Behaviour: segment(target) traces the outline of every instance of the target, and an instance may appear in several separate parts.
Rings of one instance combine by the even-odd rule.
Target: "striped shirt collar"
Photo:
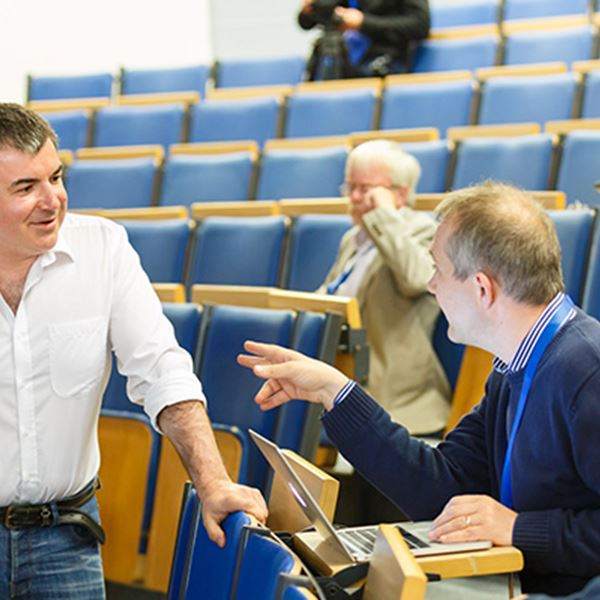
[[[558,310],[566,294],[560,291],[547,306],[526,335],[519,345],[513,357],[508,364],[503,361],[498,357],[494,357],[493,364],[494,370],[502,374],[507,373],[514,373],[524,369],[529,360],[537,342],[543,331]],[[576,312],[574,308],[567,315],[560,326],[569,321],[575,316]]]

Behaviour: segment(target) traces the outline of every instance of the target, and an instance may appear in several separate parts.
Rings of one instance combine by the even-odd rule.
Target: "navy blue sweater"
[[[523,591],[557,595],[579,591],[592,576],[600,573],[600,323],[579,310],[574,319],[563,326],[545,351],[534,378],[512,456],[512,484],[514,509],[518,514],[513,533],[513,544],[524,553],[525,567],[521,576]],[[520,372],[511,374],[492,373],[487,381],[485,396],[480,405],[464,418],[436,449],[411,437],[403,427],[391,421],[383,409],[357,385],[344,401],[322,417],[327,433],[342,453],[357,469],[414,520],[431,519],[439,514],[448,500],[456,494],[485,494],[499,500],[501,475],[507,442],[507,411],[514,415],[524,373]]]

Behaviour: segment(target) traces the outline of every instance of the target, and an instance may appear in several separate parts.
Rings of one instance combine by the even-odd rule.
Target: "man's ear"
[[[397,210],[398,209],[402,208],[408,205],[408,199],[409,191],[408,187],[404,186],[400,186],[396,188],[395,201]]]
[[[473,282],[476,287],[477,297],[483,307],[487,309],[491,308],[497,299],[498,289],[498,282],[484,272],[478,271],[473,276]]]

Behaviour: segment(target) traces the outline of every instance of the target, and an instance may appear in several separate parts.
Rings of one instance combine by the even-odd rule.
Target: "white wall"
[[[116,74],[120,66],[135,67],[173,66],[212,62],[213,58],[211,46],[209,0],[102,0],[98,2],[82,0],[0,0],[0,21],[3,30],[0,39],[0,53],[2,68],[0,83],[0,100],[22,102],[26,99],[26,73],[42,75],[103,72],[109,71]]]

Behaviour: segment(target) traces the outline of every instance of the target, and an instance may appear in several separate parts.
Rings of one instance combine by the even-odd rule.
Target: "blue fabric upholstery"
[[[448,323],[443,313],[441,311],[436,323],[433,338],[433,346],[443,368],[452,390],[456,389],[455,388],[460,369],[465,346],[462,344],[456,344],[449,339],[447,333],[448,327]]]
[[[436,127],[439,131],[442,138],[446,137],[447,127],[468,125],[474,93],[474,85],[472,81],[448,81],[444,82],[414,84],[406,83],[394,86],[388,86],[384,92],[380,128],[388,129],[424,127]]]
[[[466,0],[463,2],[445,2],[435,1],[430,3],[431,25],[432,29],[470,25],[493,23],[498,22],[499,6],[499,0]]]
[[[253,156],[248,152],[237,152],[211,155],[171,155],[165,165],[159,201],[159,205],[190,205],[194,202],[209,201],[244,200],[248,199],[254,166]]]
[[[527,18],[532,18],[573,14],[583,14],[587,13],[588,7],[588,0],[505,0],[504,7],[504,20]]]
[[[541,135],[521,136],[510,138],[472,138],[463,140],[458,149],[457,159],[452,188],[457,189],[475,184],[487,179],[492,179],[512,184],[528,190],[545,190],[548,186],[553,147],[551,134],[539,134]]]
[[[478,68],[489,67],[494,65],[496,61],[496,55],[499,39],[495,36],[489,35],[479,37],[455,39],[427,40],[419,44],[415,51],[412,70],[416,72],[440,71],[465,69],[472,70]]]
[[[252,399],[263,383],[250,370],[236,364],[236,357],[243,349],[243,342],[248,339],[289,346],[295,317],[291,311],[248,308],[244,307],[216,306],[206,307],[200,342],[201,352],[197,362],[197,372],[203,384],[204,391],[209,401],[208,406],[209,416],[213,422],[238,426],[244,432],[251,428],[272,439],[276,429],[279,410],[262,412]],[[254,444],[249,444],[247,482],[258,487],[264,487],[266,474],[266,464]]]
[[[561,248],[561,262],[566,291],[577,305],[581,305],[583,293],[584,280],[591,241],[593,218],[592,210],[580,210],[566,211],[557,210],[548,212],[555,225]]]
[[[349,215],[303,215],[295,218],[290,231],[290,237],[286,255],[285,276],[284,288],[302,291],[315,291],[323,282],[336,257],[341,237],[353,225]]]
[[[66,187],[69,197],[69,208],[83,209],[92,208],[118,208],[149,207],[152,202],[156,171],[155,159],[149,158],[137,158],[135,159],[100,160],[78,160],[69,168],[66,178]]]
[[[375,91],[371,89],[354,89],[350,90],[330,92],[297,92],[289,98],[286,114],[285,136],[294,138],[333,135],[345,135],[355,131],[365,131],[373,129],[373,124],[376,101]]]
[[[265,96],[265,97],[231,100],[208,100],[198,103],[192,107],[189,142],[231,141],[236,140],[254,140],[261,145],[268,139],[277,137],[277,130],[280,109],[280,105],[276,97]]]
[[[346,147],[329,147],[327,148],[288,150],[272,150],[263,154],[258,184],[257,195],[258,199],[276,200],[286,198],[333,197],[339,195],[339,187],[343,182],[347,151]]]
[[[560,61],[570,64],[575,61],[592,59],[595,32],[591,26],[580,26],[561,29],[554,29],[542,31],[530,31],[514,32],[507,36],[505,43],[505,53],[504,64],[508,65]]]
[[[250,535],[242,556],[240,569],[235,596],[236,600],[274,600],[279,573],[289,573],[294,566],[295,560],[291,550],[264,535],[254,533]]]
[[[182,283],[184,278],[184,269],[187,249],[190,236],[190,223],[184,219],[150,221],[138,220],[121,221],[127,231],[130,243],[139,255],[142,266],[152,282],[163,283]]]
[[[217,87],[232,87],[285,84],[295,85],[302,80],[305,68],[305,58],[298,56],[291,56],[287,57],[256,59],[222,60],[217,63],[217,70],[216,83]]]
[[[200,283],[265,286],[276,286],[279,279],[279,271],[286,229],[285,219],[281,217],[252,217],[246,218],[210,217],[203,220],[194,233],[194,241],[188,278],[188,284]]]
[[[577,84],[575,73],[561,73],[561,74],[524,77],[519,76],[493,77],[486,81],[482,94],[478,124],[490,124],[530,122],[544,123],[551,120],[571,119]]]
[[[70,110],[68,111],[59,111],[46,113],[42,115],[50,124],[58,136],[60,150],[76,150],[88,145],[89,123],[88,114],[86,110]]]
[[[595,206],[600,206],[600,196],[594,187],[594,183],[600,179],[600,131],[588,130],[569,132],[564,142],[556,189],[566,192],[568,204],[579,202]]]
[[[585,291],[583,299],[582,308],[589,314],[600,320],[600,220],[596,218],[591,251],[585,279]]]
[[[422,174],[416,189],[416,193],[440,193],[446,191],[446,182],[450,155],[450,151],[446,140],[438,140],[440,141],[404,143],[402,148],[417,159],[421,167]]]
[[[110,97],[112,92],[113,77],[111,73],[101,73],[97,74],[41,77],[33,76],[29,80],[28,100],[45,100],[79,98],[98,97]]]
[[[589,72],[586,78],[581,118],[600,118],[600,70]]]
[[[123,69],[121,77],[121,93],[125,95],[130,94],[137,94],[190,91],[198,91],[203,98],[210,73],[210,66],[201,64],[191,66],[154,69]]]
[[[106,146],[162,144],[165,148],[172,144],[181,142],[184,122],[184,107],[180,104],[164,104],[162,105],[138,106],[113,106],[101,109],[96,114],[94,140],[94,146]]]

